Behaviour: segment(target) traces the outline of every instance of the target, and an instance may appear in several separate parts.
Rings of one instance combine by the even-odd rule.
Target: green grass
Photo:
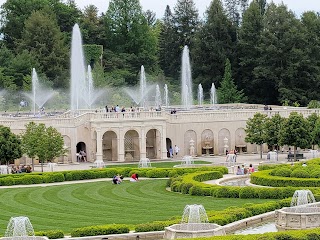
[[[113,185],[110,181],[106,182],[87,183],[45,187],[38,187],[11,189],[0,189],[0,203],[1,207],[0,222],[0,233],[4,233],[10,217],[23,216],[29,217],[35,231],[60,229],[70,234],[71,229],[84,226],[99,225],[115,223],[130,224],[145,223],[157,220],[165,220],[175,216],[181,216],[184,208],[186,204],[203,204],[206,210],[221,210],[230,206],[240,206],[248,202],[255,203],[261,203],[271,200],[249,199],[217,199],[210,197],[191,196],[165,191],[166,180],[147,180],[133,183],[127,181],[119,185]]]
[[[181,161],[174,161],[170,162],[151,162],[151,166],[153,167],[160,168],[171,168],[176,165],[180,165],[181,163]],[[123,164],[111,165],[113,164],[107,165],[108,168],[119,167],[124,167],[137,168],[138,166],[138,161],[137,163],[127,164]],[[212,162],[202,161],[194,161],[195,164],[212,164]]]

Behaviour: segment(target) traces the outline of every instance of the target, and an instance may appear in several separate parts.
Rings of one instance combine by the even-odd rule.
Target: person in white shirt
[[[176,144],[175,146],[175,150],[174,148],[175,152],[176,157],[177,156],[180,150],[178,146]]]

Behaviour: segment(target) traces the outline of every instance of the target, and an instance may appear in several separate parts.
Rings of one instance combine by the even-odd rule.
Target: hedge
[[[114,224],[113,225],[97,226],[92,226],[74,229],[71,233],[71,237],[79,237],[92,236],[103,235],[116,234],[129,233],[130,230],[128,226],[124,225]]]
[[[163,168],[156,169],[152,168],[148,169],[148,168],[143,169],[135,168],[106,168],[102,169],[82,170],[55,172],[32,173],[22,174],[16,174],[0,175],[0,186],[23,185],[36,184],[69,181],[92,179],[103,178],[111,178],[118,174],[128,177],[132,175],[132,173],[138,173],[139,177],[160,178],[165,178],[165,177],[182,175],[186,173],[192,173],[198,171],[216,171],[224,174],[228,172],[228,169],[224,167],[202,167],[200,168],[179,168],[181,169]]]
[[[266,171],[256,172],[252,174],[251,175],[251,183],[259,185],[275,187],[285,187],[289,186],[296,187],[319,187],[320,185],[320,179],[316,178],[296,178],[292,177],[288,178],[289,177],[271,176],[270,174],[272,170],[264,170]],[[292,173],[296,171],[295,169]]]
[[[50,230],[48,231],[43,231],[35,232],[35,236],[45,236],[49,238],[50,239],[55,239],[64,238],[64,234],[62,230]]]

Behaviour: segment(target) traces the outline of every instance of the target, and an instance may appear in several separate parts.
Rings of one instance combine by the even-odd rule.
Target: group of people
[[[122,175],[118,174],[114,176],[112,180],[112,183],[115,184],[119,184],[123,182],[124,177]],[[137,173],[133,173],[130,178],[130,182],[135,182],[139,181],[139,180],[138,176],[139,177]]]
[[[173,150],[172,146],[169,147],[169,152],[170,158],[174,158],[173,157],[175,153],[176,156],[177,157],[180,150],[180,149],[176,144]]]
[[[78,154],[77,155],[78,159],[76,160],[79,162],[83,162],[81,161],[86,162],[87,162],[87,155],[85,150],[80,150]]]
[[[12,166],[11,171],[12,174],[25,173],[31,173],[32,171],[32,167],[29,165],[26,166],[24,165],[20,166]]]
[[[245,167],[245,165],[240,166],[240,164],[237,168],[237,170],[236,174],[239,175],[244,175],[253,173],[255,171],[253,165],[251,164],[250,163],[249,168]]]

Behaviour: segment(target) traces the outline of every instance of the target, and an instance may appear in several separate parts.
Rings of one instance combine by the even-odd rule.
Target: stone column
[[[160,148],[161,154],[161,159],[166,159],[168,158],[167,155],[166,137],[166,125],[163,125],[162,130],[162,131],[160,134],[161,141],[160,139],[161,145],[161,150]],[[170,143],[173,144],[173,143],[174,142]],[[174,146],[171,147],[174,148]],[[173,152],[174,154],[174,149]]]
[[[146,135],[144,127],[142,127],[140,131],[139,143],[140,147],[140,159],[142,158],[146,158],[146,154],[147,156],[146,151],[147,151],[146,148]]]
[[[96,138],[97,144],[97,149],[96,156],[96,160],[101,161],[103,161],[103,157],[102,146],[103,143],[102,142],[103,140],[101,134],[101,128],[97,128],[96,130],[97,134],[97,140]]]
[[[125,157],[124,144],[124,133],[122,129],[120,127],[118,137],[118,145],[117,143],[118,149],[118,161],[123,162],[125,161]]]

